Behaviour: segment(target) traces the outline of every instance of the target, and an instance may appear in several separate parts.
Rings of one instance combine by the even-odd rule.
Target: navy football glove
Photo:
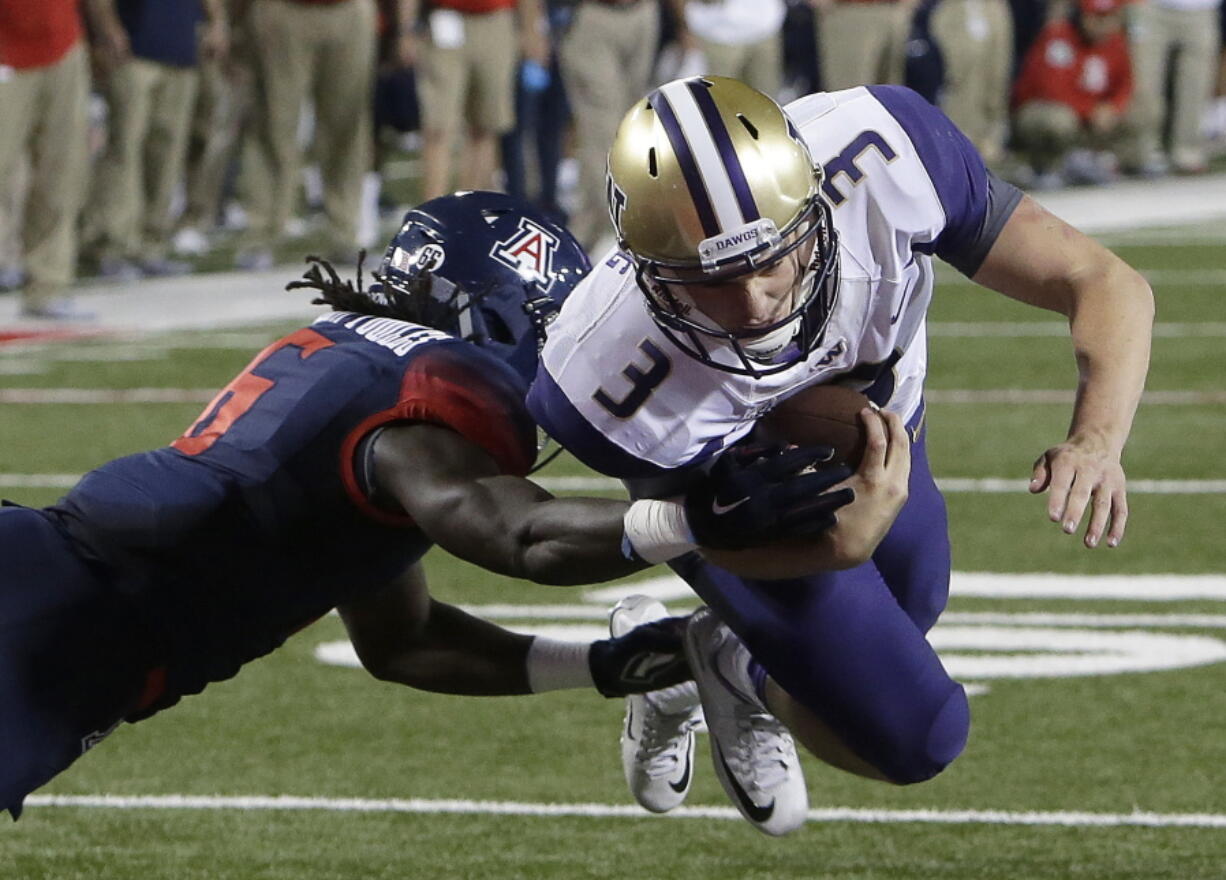
[[[641,625],[622,636],[594,641],[589,652],[589,667],[597,690],[606,697],[618,697],[660,689],[689,680],[691,675],[682,643],[687,617],[667,617]]]
[[[688,491],[683,502],[687,519],[696,544],[714,549],[737,550],[781,540],[810,537],[835,525],[835,511],[854,499],[854,491],[848,487],[834,492],[826,491],[852,474],[848,466],[831,464],[835,452],[827,446],[790,447],[736,446],[718,459],[702,481]]]

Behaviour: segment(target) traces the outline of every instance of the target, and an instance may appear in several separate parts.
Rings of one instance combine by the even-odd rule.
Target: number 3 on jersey
[[[631,362],[621,373],[631,384],[631,390],[620,399],[615,399],[601,387],[593,394],[593,399],[608,412],[620,419],[628,419],[643,405],[651,394],[667,377],[671,370],[671,363],[667,356],[650,340],[643,340],[639,345],[639,350],[648,357],[649,365],[646,370]]]
[[[285,349],[296,349],[299,360],[305,360],[317,352],[335,343],[313,329],[304,328],[276,342],[265,349],[230,383],[214,398],[197,421],[180,437],[171,444],[174,448],[187,455],[195,456],[203,453],[209,449],[276,384],[276,380],[257,374],[259,369]]]

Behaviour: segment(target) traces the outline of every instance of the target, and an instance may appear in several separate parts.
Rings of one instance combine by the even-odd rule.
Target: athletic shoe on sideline
[[[793,740],[783,724],[766,710],[756,696],[739,653],[746,651],[739,639],[707,608],[701,608],[692,615],[685,634],[686,652],[697,684],[710,738],[715,772],[729,797],[749,823],[768,835],[781,836],[794,830],[804,823],[808,808],[807,791]]]
[[[636,801],[647,810],[658,813],[666,812],[680,805],[687,796],[692,779],[694,728],[699,724],[694,712],[698,706],[697,689],[693,681],[652,692],[627,696],[625,720],[621,736],[622,765],[627,784]],[[620,600],[611,611],[609,626],[611,635],[618,637],[643,624],[669,615],[662,603],[643,595],[633,595]]]

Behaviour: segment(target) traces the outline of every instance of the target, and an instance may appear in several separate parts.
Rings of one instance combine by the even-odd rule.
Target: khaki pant
[[[1079,148],[1118,151],[1121,144],[1134,137],[1135,133],[1125,116],[1115,130],[1104,135],[1099,135],[1091,131],[1069,105],[1052,101],[1032,100],[1019,107],[1014,114],[1014,131],[1015,139],[1033,168],[1040,173],[1059,169],[1064,158],[1071,150]]]
[[[877,0],[873,2],[840,2],[836,1],[831,5],[819,10],[816,16],[820,51],[821,87],[828,92],[861,85],[887,83],[900,84],[904,81],[906,50],[914,5],[904,0]]]
[[[186,202],[183,224],[207,231],[215,226],[220,208],[220,200],[229,167],[237,151],[243,122],[251,117],[250,108],[254,98],[249,66],[229,67],[229,63],[213,59],[202,59],[200,70],[200,83],[191,125],[186,173]]]
[[[47,67],[12,72],[0,82],[0,191],[10,192],[14,184],[15,169],[23,155],[29,155],[28,188],[21,233],[23,259],[27,275],[23,302],[33,308],[62,293],[75,277],[78,240],[76,229],[88,171],[87,137],[89,72],[84,47],[78,44],[59,61]]]
[[[1130,31],[1135,87],[1132,114],[1138,132],[1135,157],[1140,163],[1160,155],[1167,115],[1170,119],[1169,155],[1176,168],[1190,169],[1205,165],[1206,152],[1201,131],[1201,122],[1217,73],[1220,38],[1219,12],[1217,8],[1186,10],[1157,6],[1151,0],[1134,7]],[[1172,100],[1169,107],[1165,98],[1168,79],[1172,84]]]
[[[782,78],[782,46],[780,34],[776,33],[766,39],[753,43],[734,45],[714,43],[700,38],[699,42],[706,61],[706,69],[710,74],[738,79],[758,90],[773,97],[778,95]]]
[[[198,84],[197,68],[182,68],[133,57],[111,73],[107,89],[109,111],[107,148],[98,163],[86,226],[86,237],[97,256],[142,259],[163,256],[172,224],[170,213],[175,191],[182,181],[191,116]]]
[[[931,33],[942,54],[945,74],[940,106],[968,137],[990,165],[1003,157],[1008,121],[1008,105],[1011,82],[1013,45],[1013,26],[1011,9],[1005,0],[940,0],[931,16]]]
[[[330,247],[346,254],[355,251],[362,178],[371,165],[374,66],[376,53],[376,12],[374,0],[349,0],[333,4],[313,5],[277,0],[255,0],[250,13],[250,36],[254,50],[259,106],[256,123],[260,126],[259,149],[269,176],[269,206],[253,205],[252,246],[269,248],[279,237],[295,205],[302,158],[298,140],[298,128],[303,100],[313,100],[316,117],[313,152],[320,162]]]
[[[514,12],[509,9],[482,14],[460,15],[463,24],[463,45],[445,49],[428,40],[423,45],[418,88],[423,127],[443,133],[451,140],[464,127],[483,133],[501,135],[515,127],[514,93],[519,54]]]
[[[634,102],[644,97],[650,83],[659,28],[657,3],[640,0],[636,4],[613,6],[584,1],[577,6],[572,23],[560,46],[559,60],[573,114],[578,147],[580,205],[570,227],[575,235],[589,249],[613,232],[605,201],[605,177],[608,151],[621,119]]]

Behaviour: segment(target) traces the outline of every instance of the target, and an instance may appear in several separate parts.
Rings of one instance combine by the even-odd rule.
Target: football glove
[[[599,692],[606,697],[618,697],[661,689],[691,679],[691,674],[682,643],[687,617],[667,617],[641,625],[620,637],[597,640],[590,646],[589,666],[594,684]]]
[[[786,539],[812,537],[835,524],[835,511],[855,499],[852,488],[826,491],[852,474],[848,466],[832,464],[834,451],[828,446],[782,447],[745,446],[735,447],[722,455],[699,483],[689,489],[684,498],[685,514],[696,544],[715,549],[736,550]]]

